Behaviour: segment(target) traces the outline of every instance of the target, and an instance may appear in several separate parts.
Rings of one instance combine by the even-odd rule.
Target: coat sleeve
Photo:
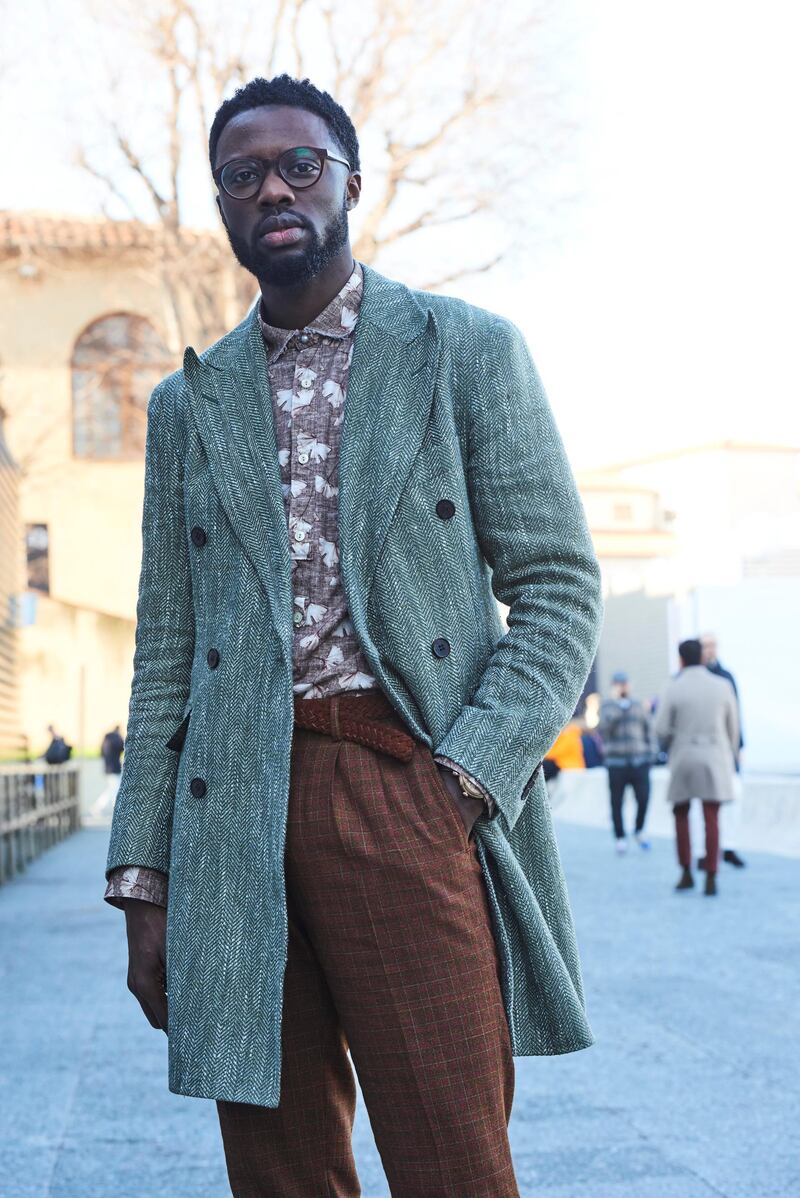
[[[674,705],[671,694],[667,691],[658,706],[654,730],[658,744],[663,750],[668,751],[673,737],[674,711]]]
[[[469,388],[467,424],[467,483],[475,530],[482,556],[491,569],[494,596],[509,609],[506,634],[498,641],[484,669],[478,687],[434,752],[462,764],[492,795],[509,832],[520,815],[532,775],[574,711],[594,657],[600,633],[602,610],[600,573],[580,499],[550,407],[522,335],[512,323],[493,316],[471,348],[474,381]]]
[[[740,728],[737,695],[735,690],[732,686],[726,709],[725,716],[726,729],[734,760],[738,758],[741,745]]]
[[[168,873],[174,800],[179,755],[165,745],[182,720],[189,693],[194,645],[194,615],[184,511],[180,416],[176,416],[175,375],[155,388],[148,405],[142,526],[142,554],[137,603],[137,619],[132,687],[130,696],[124,764],[114,811],[106,869],[107,880],[115,866],[133,865]]]

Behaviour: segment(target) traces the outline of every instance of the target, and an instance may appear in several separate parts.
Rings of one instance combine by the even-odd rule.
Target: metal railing
[[[66,763],[55,766],[36,763],[0,766],[0,885],[7,881],[47,849],[77,830],[80,825],[79,796],[79,769],[77,763]]]

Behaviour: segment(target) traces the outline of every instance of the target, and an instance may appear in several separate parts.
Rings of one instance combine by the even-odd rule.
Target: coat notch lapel
[[[201,358],[189,347],[184,357],[184,372],[188,385],[189,406],[209,464],[212,480],[232,527],[256,571],[270,603],[276,628],[280,631],[284,653],[291,659],[291,562],[270,387],[262,338],[255,308],[216,350]]]

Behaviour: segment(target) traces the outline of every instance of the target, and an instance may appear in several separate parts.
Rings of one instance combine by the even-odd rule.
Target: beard
[[[302,250],[274,251],[260,245],[255,230],[251,241],[225,228],[232,251],[240,265],[259,280],[272,286],[289,287],[306,283],[321,273],[346,244],[349,236],[348,211],[344,199],[338,215],[327,227],[321,235],[302,218],[302,226],[307,232],[306,245]]]

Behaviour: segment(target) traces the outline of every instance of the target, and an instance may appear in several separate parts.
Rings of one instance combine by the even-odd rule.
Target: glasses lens
[[[253,196],[260,188],[263,178],[263,168],[257,161],[246,159],[240,159],[226,164],[220,176],[221,183],[225,191],[234,198],[243,199]]]
[[[307,147],[296,147],[282,154],[279,161],[281,175],[290,186],[300,188],[308,187],[314,184],[321,175],[323,163],[319,155],[314,149]]]

